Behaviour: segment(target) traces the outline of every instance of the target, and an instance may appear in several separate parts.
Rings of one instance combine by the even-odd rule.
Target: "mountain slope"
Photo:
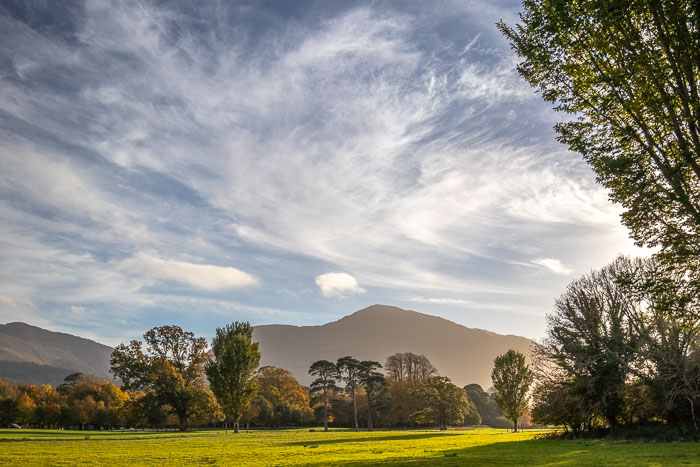
[[[0,378],[32,384],[61,384],[65,376],[77,372],[92,374],[110,379],[109,368],[109,359],[113,348],[90,340],[68,334],[50,331],[22,323],[9,323],[0,327]]]
[[[307,372],[310,364],[319,359],[335,360],[348,354],[360,360],[376,360],[383,364],[388,356],[398,352],[411,352],[427,356],[442,375],[450,377],[454,383],[461,386],[475,382],[486,388],[491,386],[490,376],[494,357],[512,348],[529,356],[532,341],[522,337],[509,335],[505,336],[482,330],[468,328],[442,318],[389,306],[374,305],[341,319],[321,326],[310,326],[264,325],[255,327],[254,339],[260,342],[261,365],[273,365],[288,369],[305,385],[312,381]]]
[[[427,356],[443,376],[449,377],[460,386],[476,382],[486,389],[491,386],[490,374],[495,356],[512,348],[528,355],[531,341],[522,337],[501,335],[478,329],[468,328],[442,318],[389,306],[374,305],[336,321],[319,326],[264,325],[255,327],[253,339],[260,343],[261,365],[272,365],[288,369],[305,385],[311,382],[307,369],[315,360],[324,359],[334,361],[340,357],[351,355],[360,360],[375,360],[383,364],[388,356],[398,352],[411,352]],[[76,372],[93,374],[110,379],[109,360],[112,348],[90,340],[67,334],[49,331],[22,323],[10,323],[0,326],[0,377],[19,382],[38,384],[60,384],[67,375]]]

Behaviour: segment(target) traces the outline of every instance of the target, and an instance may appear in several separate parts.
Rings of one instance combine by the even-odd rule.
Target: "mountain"
[[[343,356],[350,355],[360,360],[375,360],[383,364],[388,356],[398,352],[411,352],[427,356],[442,376],[447,376],[460,386],[476,382],[485,389],[491,386],[490,374],[494,358],[509,349],[514,349],[528,355],[532,342],[526,338],[509,335],[501,335],[478,329],[468,328],[442,318],[385,305],[373,305],[334,322],[318,326],[265,325],[255,327],[253,339],[260,343],[261,365],[273,365],[287,369],[304,384],[311,383],[307,368],[316,360],[323,359],[334,361]],[[37,384],[60,384],[67,375],[76,372],[89,373],[110,379],[109,360],[112,348],[90,340],[67,334],[49,331],[22,323],[10,323],[0,326],[0,377],[14,381]]]
[[[510,335],[501,335],[478,329],[468,328],[442,318],[385,305],[373,305],[334,322],[319,326],[264,325],[255,327],[254,340],[260,341],[261,365],[273,365],[287,369],[305,385],[311,382],[307,369],[315,360],[324,359],[334,361],[340,357],[350,355],[360,360],[375,360],[383,364],[388,356],[398,352],[411,352],[427,356],[442,376],[447,376],[460,386],[476,382],[486,389],[492,385],[490,376],[494,358],[510,349],[515,349],[529,356],[532,341],[522,337]]]
[[[77,372],[97,375],[111,380],[109,369],[109,361],[112,348],[87,339],[63,333],[50,331],[23,323],[16,322],[0,325],[0,378],[23,383],[57,385],[62,383],[65,376]]]

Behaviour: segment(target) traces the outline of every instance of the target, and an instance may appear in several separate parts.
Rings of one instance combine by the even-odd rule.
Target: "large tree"
[[[522,60],[517,69],[532,85],[540,90],[544,99],[556,103],[555,109],[575,115],[555,126],[560,141],[583,155],[597,173],[599,181],[611,190],[611,198],[624,207],[623,220],[637,243],[660,247],[664,257],[684,269],[692,269],[697,277],[700,260],[700,44],[700,9],[696,0],[655,1],[641,0],[631,2],[604,0],[566,1],[556,0],[524,0],[519,25],[510,28],[502,22],[498,25]]]
[[[359,378],[361,386],[364,388],[367,401],[367,425],[368,431],[372,431],[373,427],[372,418],[372,411],[374,402],[374,399],[386,385],[386,380],[383,374],[377,371],[379,369],[383,367],[377,361],[361,361],[359,364]]]
[[[211,392],[207,387],[205,375],[205,365],[211,357],[207,352],[207,341],[202,337],[195,337],[192,332],[186,332],[177,326],[163,326],[153,328],[144,334],[147,352],[143,351],[142,341],[133,340],[127,345],[121,344],[114,349],[111,358],[111,371],[123,384],[124,389],[143,391],[147,393],[157,405],[166,407],[179,418],[180,430],[186,431],[188,418],[198,414],[210,407],[215,401]]]
[[[212,341],[212,348],[214,359],[206,362],[206,372],[212,390],[216,396],[226,416],[231,418],[234,423],[234,433],[238,433],[241,416],[247,408],[256,390],[255,373],[260,361],[260,354],[257,342],[252,342],[253,332],[253,327],[248,323],[235,322],[222,328],[217,328],[215,336]]]
[[[470,401],[475,405],[483,424],[496,428],[503,428],[503,415],[498,405],[493,399],[479,384],[474,383],[465,386],[464,388]]]
[[[581,398],[588,412],[604,417],[610,426],[618,424],[623,409],[625,386],[631,372],[631,365],[639,353],[638,335],[630,321],[630,317],[639,315],[639,303],[619,284],[619,278],[631,270],[629,258],[619,256],[614,262],[600,270],[589,273],[571,282],[562,296],[555,301],[554,311],[547,316],[548,328],[544,346],[551,354],[551,358],[565,373],[566,384]]]
[[[533,416],[538,422],[563,425],[574,430],[589,430],[603,423],[611,426],[641,422],[655,418],[673,422],[696,422],[700,400],[700,302],[691,278],[683,272],[653,258],[635,259],[620,256],[614,262],[600,270],[591,272],[572,282],[562,296],[556,300],[553,312],[549,314],[547,337],[535,350],[535,370],[537,382],[533,395]]]
[[[448,425],[457,423],[462,424],[467,416],[470,421],[478,423],[480,420],[475,405],[469,401],[465,390],[453,384],[448,377],[432,376],[427,378],[425,382],[416,388],[417,395],[425,402],[426,407],[414,414],[414,418],[420,423],[431,422],[437,422],[441,430],[446,430]]]
[[[310,367],[309,374],[317,378],[310,384],[310,392],[313,394],[321,394],[323,398],[324,410],[324,431],[328,431],[328,396],[330,392],[338,389],[336,383],[340,376],[337,365],[335,363],[325,360],[320,360],[313,363]]]
[[[259,369],[256,378],[259,393],[256,397],[256,403],[260,408],[261,413],[260,420],[271,425],[284,425],[304,423],[313,419],[313,412],[309,405],[309,397],[306,390],[288,370],[272,366],[264,366]]]
[[[524,414],[527,408],[527,394],[533,379],[533,375],[525,361],[525,356],[514,350],[509,350],[504,354],[497,356],[494,361],[494,368],[492,372],[492,379],[496,392],[495,399],[506,417],[513,421],[514,432],[517,432],[517,424],[518,418]]]
[[[353,404],[353,413],[355,430],[359,432],[359,425],[357,411],[356,392],[361,383],[360,370],[361,372],[360,362],[356,359],[350,356],[345,356],[337,360],[337,366],[340,372],[342,378],[346,385],[345,387],[346,391],[350,396]]]
[[[697,286],[691,278],[683,272],[652,259],[625,259],[626,266],[618,277],[620,285],[638,305],[634,308],[635,312],[629,315],[629,322],[636,337],[638,351],[634,374],[644,386],[649,387],[654,398],[662,409],[660,415],[670,422],[692,422],[697,426],[697,419],[700,414],[700,296],[697,292]]]

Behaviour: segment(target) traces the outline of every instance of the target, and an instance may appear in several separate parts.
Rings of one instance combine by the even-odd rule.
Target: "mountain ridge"
[[[32,384],[60,384],[65,376],[76,372],[87,373],[110,379],[109,364],[112,348],[93,340],[66,333],[47,330],[39,327],[19,322],[12,322],[0,326],[0,378]]]
[[[372,305],[335,321],[318,326],[281,327],[284,325],[263,325],[255,327],[254,338],[259,341],[262,355],[261,365],[274,365],[288,369],[304,384],[310,383],[311,379],[307,372],[311,362],[320,359],[334,360],[345,355],[351,355],[361,360],[376,360],[383,364],[388,356],[398,352],[410,352],[426,355],[442,374],[449,377],[460,386],[476,382],[487,388],[491,385],[490,374],[494,357],[512,348],[529,355],[532,341],[520,336],[498,334],[488,331],[466,327],[443,318],[385,305]]]
[[[254,326],[254,339],[260,343],[261,365],[273,365],[287,369],[304,384],[312,382],[307,370],[313,362],[320,359],[334,360],[349,354],[361,360],[375,360],[383,364],[388,356],[398,352],[411,352],[427,356],[442,375],[447,376],[460,386],[476,382],[486,388],[490,386],[490,373],[494,357],[512,348],[528,355],[532,341],[520,336],[499,334],[485,330],[467,327],[441,317],[385,305],[376,304],[362,309],[331,322],[320,325],[302,326],[283,324]],[[92,340],[23,323],[15,322],[0,325],[0,377],[32,384],[60,384],[62,377],[78,371],[111,379],[109,372],[109,359],[112,348]]]

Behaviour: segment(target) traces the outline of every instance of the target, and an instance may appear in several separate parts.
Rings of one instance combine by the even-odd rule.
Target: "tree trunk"
[[[324,389],[324,431],[327,432],[328,430],[328,413],[327,394],[327,390]]]
[[[239,432],[239,420],[237,417],[234,422],[234,434],[240,433]]]
[[[352,395],[353,402],[355,430],[359,433],[359,427],[357,413],[357,408],[355,394],[354,389]]]
[[[179,418],[179,431],[183,431],[181,432],[187,431],[187,416],[185,415],[180,415]]]
[[[373,430],[372,420],[371,403],[371,398],[369,393],[367,393],[367,427],[370,432]]]
[[[514,433],[517,433],[518,429],[517,420],[516,418],[514,421]]]

